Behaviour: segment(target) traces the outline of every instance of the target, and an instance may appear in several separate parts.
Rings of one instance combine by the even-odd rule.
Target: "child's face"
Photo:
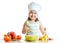
[[[29,18],[32,20],[36,20],[37,16],[37,12],[33,10],[29,12]]]

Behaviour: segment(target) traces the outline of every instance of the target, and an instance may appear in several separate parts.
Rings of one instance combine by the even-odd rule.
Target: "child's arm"
[[[29,29],[27,26],[26,21],[23,26],[22,33],[25,34]]]
[[[43,35],[44,35],[45,31],[43,26],[41,22],[40,23],[40,30]]]

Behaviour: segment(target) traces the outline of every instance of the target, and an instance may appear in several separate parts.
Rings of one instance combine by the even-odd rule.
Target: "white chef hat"
[[[40,5],[34,2],[31,2],[28,6],[29,11],[33,10],[38,11],[40,11],[41,8]]]

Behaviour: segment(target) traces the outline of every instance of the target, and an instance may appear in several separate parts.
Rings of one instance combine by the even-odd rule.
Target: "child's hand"
[[[22,33],[24,34],[29,31],[29,29],[27,25],[26,24],[25,22],[23,28]]]
[[[27,32],[30,32],[31,31],[27,26]]]
[[[26,28],[27,32],[31,31],[27,26]]]

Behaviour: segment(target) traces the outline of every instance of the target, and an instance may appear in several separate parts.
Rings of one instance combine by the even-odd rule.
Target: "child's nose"
[[[33,17],[33,14],[32,15]]]
[[[34,16],[34,13],[32,13],[32,16]]]

